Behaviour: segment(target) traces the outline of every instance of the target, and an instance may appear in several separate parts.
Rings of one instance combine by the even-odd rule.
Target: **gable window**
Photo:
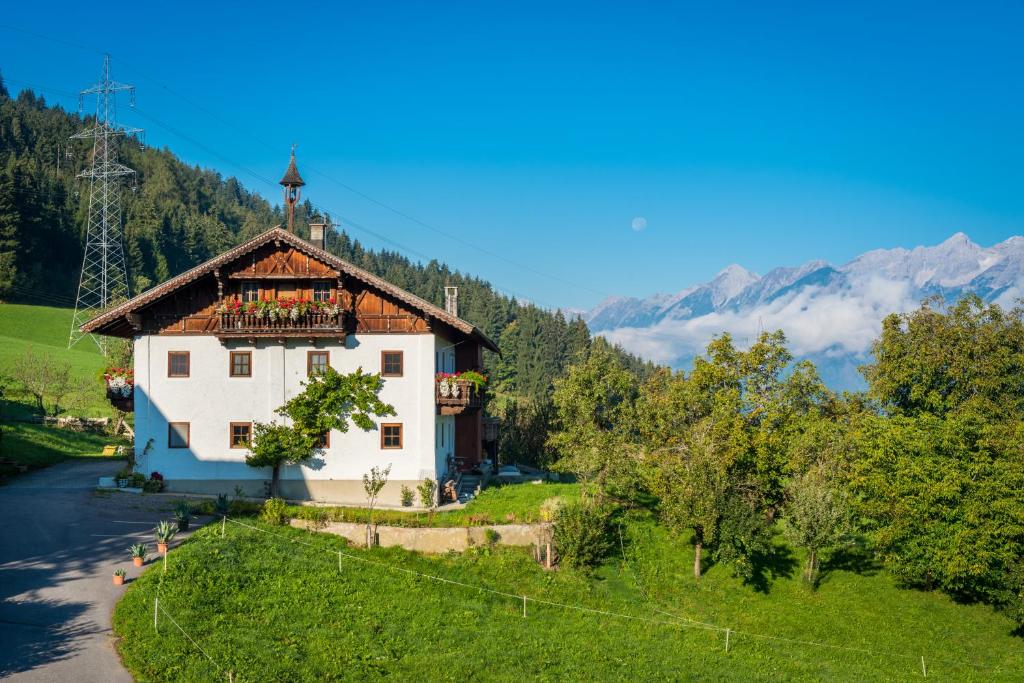
[[[190,353],[186,351],[168,351],[168,377],[177,378],[186,378],[190,376]]]
[[[188,448],[190,441],[190,422],[170,422],[168,425],[168,448]]]
[[[329,351],[307,351],[307,375],[321,374],[325,372],[329,366]]]
[[[317,281],[313,283],[313,291],[312,289],[313,300],[319,302],[326,302],[330,299],[331,293],[331,283],[326,281]]]
[[[251,352],[247,351],[232,351],[230,354],[230,368],[229,373],[231,377],[251,377],[252,371],[251,356]]]
[[[230,425],[230,448],[248,448],[250,444],[252,427],[251,422],[232,422]]]
[[[381,375],[385,377],[399,377],[403,376],[404,365],[403,360],[403,351],[381,351]]]
[[[381,425],[381,449],[401,449],[403,444],[403,425],[400,423],[385,423]]]
[[[243,282],[241,286],[241,300],[246,303],[251,302],[257,302],[259,299],[259,286],[258,282]]]

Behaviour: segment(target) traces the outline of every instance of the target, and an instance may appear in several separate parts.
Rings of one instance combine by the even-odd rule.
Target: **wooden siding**
[[[351,333],[431,333],[430,323],[425,316],[394,298],[363,283],[352,282],[352,289],[348,289],[338,270],[288,245],[275,246],[270,243],[224,266],[213,274],[201,278],[141,310],[141,333],[162,335],[213,334],[218,330],[219,318],[216,309],[220,301],[240,300],[242,281],[258,281],[260,299],[294,297],[312,300],[314,281],[327,281],[331,283],[331,295],[353,319]]]

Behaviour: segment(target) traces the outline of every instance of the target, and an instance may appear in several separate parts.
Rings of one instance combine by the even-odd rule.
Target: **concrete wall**
[[[431,528],[415,528],[384,526],[377,526],[378,544],[384,547],[398,546],[410,550],[427,553],[463,552],[472,545],[480,546],[486,544],[485,531],[490,528],[498,534],[497,544],[516,546],[531,546],[537,542],[543,530],[542,525],[500,525],[465,527]],[[344,537],[355,545],[365,545],[366,524],[334,522],[329,524],[321,531]],[[306,520],[293,519],[291,525],[300,528],[308,528],[310,523]]]
[[[138,470],[146,474],[156,470],[163,474],[171,491],[215,493],[229,492],[239,484],[251,495],[263,495],[263,482],[271,477],[270,469],[253,469],[244,464],[247,449],[230,448],[230,422],[285,421],[272,411],[301,391],[307,370],[307,350],[330,350],[330,365],[344,374],[360,367],[367,372],[380,372],[381,350],[402,350],[404,357],[404,377],[386,378],[380,398],[396,407],[397,415],[376,421],[403,423],[404,442],[401,450],[381,449],[379,431],[364,432],[353,425],[348,433],[332,432],[325,456],[307,465],[287,467],[282,470],[282,492],[285,497],[344,503],[363,502],[361,478],[371,467],[391,465],[390,483],[382,495],[382,503],[398,504],[400,484],[414,486],[425,478],[439,479],[434,393],[435,352],[444,344],[430,334],[351,334],[344,343],[300,340],[221,343],[214,335],[141,336],[135,340],[135,421]],[[167,351],[190,351],[190,377],[167,378]],[[252,377],[229,377],[230,350],[252,351]],[[168,422],[190,422],[190,443],[187,449],[168,448]]]

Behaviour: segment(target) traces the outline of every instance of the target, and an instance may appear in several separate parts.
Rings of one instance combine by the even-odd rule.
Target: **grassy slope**
[[[105,445],[119,445],[124,441],[109,435],[79,432],[27,423],[5,424],[0,452],[4,458],[35,467],[40,467],[59,462],[70,457],[85,457],[100,456]]]
[[[0,372],[4,372],[18,361],[31,345],[35,353],[70,364],[76,376],[97,382],[96,398],[89,402],[85,411],[87,416],[106,416],[112,414],[109,406],[98,383],[98,375],[104,367],[104,359],[95,344],[89,339],[84,339],[69,350],[67,345],[73,313],[72,309],[2,303],[0,307]]]
[[[1024,667],[1021,639],[1008,635],[1012,624],[986,607],[956,605],[943,595],[897,589],[888,575],[866,566],[856,570],[832,567],[816,593],[800,583],[795,558],[781,545],[760,588],[741,584],[724,567],[712,566],[698,585],[691,576],[692,553],[688,545],[672,541],[645,518],[628,522],[623,542],[629,562],[613,557],[592,578],[570,571],[544,572],[523,549],[429,558],[396,549],[346,550],[353,555],[516,594],[668,621],[660,610],[753,633],[908,655],[899,657],[778,642],[734,633],[728,655],[721,632],[590,614],[530,603],[526,620],[518,600],[427,580],[349,559],[339,569],[335,551],[345,546],[340,538],[275,527],[274,532],[316,545],[321,551],[230,524],[223,540],[218,525],[202,530],[172,555],[159,602],[223,669],[237,672],[236,680],[314,680],[395,677],[399,680],[617,680],[915,680],[921,677],[919,656],[925,656],[931,680],[1013,680]],[[153,632],[153,602],[161,572],[158,566],[134,583],[116,609],[114,621],[124,662],[139,680],[196,680],[220,678],[207,660],[163,617],[159,634]]]

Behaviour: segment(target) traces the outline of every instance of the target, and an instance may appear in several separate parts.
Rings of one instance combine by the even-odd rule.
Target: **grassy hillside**
[[[0,444],[0,457],[35,469],[76,457],[110,457],[101,455],[103,448],[107,445],[117,445],[125,443],[123,439],[102,434],[84,433],[50,427],[39,424],[17,423],[4,424],[2,440]],[[17,474],[17,468],[0,464],[0,482],[5,477]]]
[[[337,537],[257,524],[259,531],[228,523],[224,539],[218,524],[202,530],[171,554],[166,575],[156,566],[133,583],[114,613],[123,661],[138,680],[219,680],[234,672],[236,680],[354,680],[392,678],[399,680],[916,680],[922,677],[920,657],[925,657],[929,680],[1019,680],[1024,654],[1010,622],[986,606],[959,606],[941,594],[899,590],[887,573],[850,556],[831,560],[820,588],[813,593],[799,581],[798,559],[780,542],[755,585],[742,585],[725,567],[713,566],[698,584],[690,574],[693,558],[689,544],[669,538],[643,515],[626,521],[620,555],[612,558],[591,577],[568,570],[545,572],[524,549],[486,548],[459,556],[427,557],[395,549],[350,549]],[[531,598],[616,613],[596,614],[531,601],[524,619],[521,600],[394,571],[393,566]],[[158,634],[153,628],[153,601],[159,587],[160,605],[213,660],[213,664],[162,615]],[[730,652],[725,652],[725,632],[701,628],[683,618],[730,627]],[[339,549],[351,556],[339,563]]]
[[[90,339],[84,339],[69,350],[67,346],[73,313],[73,309],[2,303],[0,307],[0,373],[9,374],[9,369],[19,361],[30,346],[35,353],[57,361],[69,363],[75,376],[85,381],[92,380],[95,384],[95,393],[90,395],[83,412],[84,416],[104,416],[112,414],[110,406],[104,396],[98,377],[106,362],[96,346]],[[9,408],[19,412],[19,401],[15,401]]]

